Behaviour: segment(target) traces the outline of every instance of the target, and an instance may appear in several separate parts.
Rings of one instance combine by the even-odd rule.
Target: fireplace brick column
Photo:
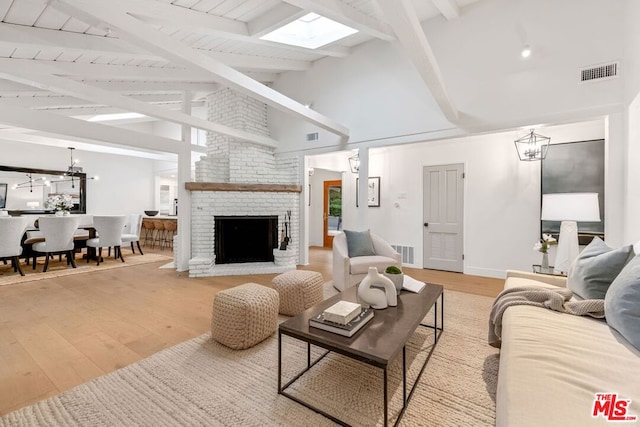
[[[299,207],[300,193],[281,192],[225,191],[192,191],[192,258],[189,264],[189,276],[194,277],[216,275],[214,244],[214,215],[278,215],[279,237],[282,233],[285,213],[291,211],[291,233],[292,243],[287,253],[292,251],[295,261],[293,265],[299,260],[298,247],[300,236],[299,226],[300,222]],[[201,182],[261,184],[300,184],[299,160],[298,156],[283,157],[275,155],[273,148],[237,140],[226,136],[209,132],[207,139],[207,155],[196,163],[196,181]],[[235,128],[262,135],[269,136],[266,105],[252,98],[224,87],[207,97],[207,107],[209,120]],[[261,273],[252,269],[251,273]],[[266,268],[264,272],[273,272]]]

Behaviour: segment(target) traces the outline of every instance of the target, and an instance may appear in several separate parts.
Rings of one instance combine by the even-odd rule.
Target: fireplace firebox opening
[[[278,247],[278,216],[214,216],[215,236],[215,264],[221,264],[259,262],[274,262],[273,249]]]

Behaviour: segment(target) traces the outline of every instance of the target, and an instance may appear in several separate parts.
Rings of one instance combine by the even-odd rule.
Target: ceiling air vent
[[[313,132],[315,133],[310,133],[306,134],[306,141],[315,141],[319,139],[319,135],[318,132]]]
[[[580,69],[580,82],[600,81],[604,79],[609,79],[617,77],[618,73],[618,62],[611,63],[597,66],[587,67]]]

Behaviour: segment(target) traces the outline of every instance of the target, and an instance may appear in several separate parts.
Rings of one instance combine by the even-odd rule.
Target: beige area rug
[[[105,261],[98,266],[94,260],[89,263],[79,257],[76,260],[77,268],[67,267],[65,257],[60,263],[57,256],[50,260],[49,269],[46,273],[42,273],[44,265],[44,257],[39,258],[37,264],[37,269],[34,271],[31,266],[21,265],[26,276],[22,276],[18,273],[14,273],[10,265],[4,265],[0,263],[0,286],[15,284],[85,273],[99,271],[116,268],[121,268],[161,261],[172,261],[171,257],[159,254],[149,253],[143,255],[137,254],[123,254],[125,262],[105,257]]]
[[[233,351],[211,341],[209,333],[160,352],[144,360],[86,383],[59,395],[1,417],[0,426],[54,425],[85,426],[138,425],[143,426],[192,425],[213,426],[330,426],[334,424],[324,417],[277,393],[277,335],[248,350]],[[497,350],[487,344],[488,313],[492,302],[491,298],[445,291],[445,330],[430,360],[400,425],[409,426],[491,426],[495,424],[495,394],[498,364]],[[382,371],[331,353],[304,375],[290,392],[354,425],[382,425]],[[413,383],[422,362],[431,348],[434,332],[421,327],[408,345],[409,383]],[[285,378],[291,378],[306,362],[305,346],[286,336],[283,342],[283,369]],[[401,403],[400,362],[390,370],[391,422],[395,421]]]

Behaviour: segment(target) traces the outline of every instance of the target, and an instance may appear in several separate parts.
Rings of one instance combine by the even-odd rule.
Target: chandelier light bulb
[[[529,45],[525,45],[521,52],[521,56],[524,58],[526,58],[530,57],[531,53],[531,47],[530,49]]]

